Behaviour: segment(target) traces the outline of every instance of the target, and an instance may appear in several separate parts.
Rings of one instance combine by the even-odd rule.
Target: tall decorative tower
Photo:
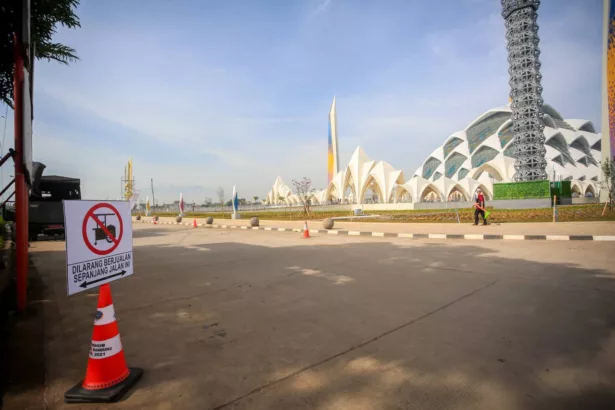
[[[339,171],[339,163],[338,142],[337,135],[336,112],[336,101],[335,97],[334,97],[329,115],[328,127],[328,161],[327,165],[328,173],[328,183],[330,183],[333,178]]]
[[[132,199],[133,193],[133,187],[134,183],[132,165],[132,159],[129,160],[125,168],[125,173],[123,181],[124,189],[124,200],[129,201]]]
[[[510,90],[514,142],[513,140],[513,153],[515,157],[515,171],[514,180],[519,181],[547,180],[545,153],[546,155],[542,108],[543,104],[539,56],[540,52],[538,47],[539,41],[537,19],[537,10],[540,4],[540,0],[502,0],[502,14],[505,20],[511,92]]]

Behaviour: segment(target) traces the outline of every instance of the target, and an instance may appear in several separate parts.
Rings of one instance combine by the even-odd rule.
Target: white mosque
[[[513,182],[514,160],[512,153],[512,129],[510,104],[489,110],[481,115],[464,129],[454,133],[429,155],[410,179],[406,181],[403,171],[397,169],[387,162],[371,160],[360,146],[356,148],[348,164],[340,171],[336,160],[334,172],[329,171],[332,176],[326,189],[314,193],[310,199],[313,204],[345,203],[343,204],[446,202],[470,201],[475,191],[480,187],[490,200],[493,194],[493,184],[499,182]],[[590,121],[577,119],[565,119],[552,107],[545,104],[543,108],[545,128],[547,172],[558,180],[571,181],[573,197],[585,196],[592,197],[598,194],[599,188],[601,149],[601,136]],[[269,205],[301,205],[301,199],[278,176],[266,200]],[[329,121],[329,157],[337,158],[337,136],[334,99]]]

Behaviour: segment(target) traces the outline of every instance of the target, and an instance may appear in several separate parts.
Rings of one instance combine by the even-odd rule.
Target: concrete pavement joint
[[[204,296],[227,292],[235,290],[236,287],[242,287],[247,285],[254,286],[278,282],[284,280],[284,278],[295,275],[300,272],[291,272],[293,273],[276,278],[252,282],[244,282],[238,285],[234,285],[229,287],[225,287],[220,289],[214,289],[191,295],[187,295],[164,299],[160,299],[155,302],[131,308],[123,309],[123,313],[132,312],[172,302],[189,300]],[[350,258],[320,266],[315,267],[315,270],[322,270],[332,266],[346,263],[354,259]],[[199,264],[194,266],[205,266],[228,265],[229,261],[220,262],[205,264]],[[259,258],[255,257],[250,257],[248,258],[234,260],[233,263],[238,262],[243,262]]]
[[[461,240],[526,240],[549,241],[615,241],[615,236],[603,235],[529,235],[485,234],[436,234],[406,233],[391,233],[345,230],[316,230],[310,230],[310,233],[334,235],[359,236],[386,237],[417,239],[438,239]],[[304,229],[294,228],[254,227],[231,225],[206,225],[200,224],[199,227],[226,229],[257,230],[266,231],[289,232],[296,232],[301,233]],[[181,224],[170,222],[157,222],[160,224],[181,225]],[[132,222],[153,223],[153,221],[145,221],[143,220],[137,221]]]
[[[421,316],[369,339],[359,343],[318,362],[311,364],[288,375],[272,381],[253,389],[245,394],[225,403],[212,408],[211,410],[220,410],[232,405],[252,395],[260,392],[268,388],[290,379],[304,372],[336,359],[374,342],[411,325],[417,322],[441,311],[457,303],[478,293],[483,290],[496,284],[500,280],[496,280],[485,285],[452,301]]]

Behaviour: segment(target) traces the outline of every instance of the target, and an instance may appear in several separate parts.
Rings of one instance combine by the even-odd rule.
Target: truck
[[[38,189],[31,192],[29,199],[29,217],[28,236],[30,242],[38,240],[39,233],[52,236],[64,234],[64,223],[63,200],[81,200],[80,179],[61,176],[52,175],[50,176],[41,176],[38,185]],[[9,207],[5,206],[2,210],[2,214],[5,221],[15,221],[14,207]]]

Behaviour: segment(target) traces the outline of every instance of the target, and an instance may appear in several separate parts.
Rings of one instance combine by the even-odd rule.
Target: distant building
[[[510,104],[489,110],[481,115],[466,128],[454,133],[444,140],[443,144],[432,152],[409,180],[405,180],[403,172],[384,161],[372,161],[360,146],[356,148],[347,166],[333,176],[326,189],[314,193],[311,199],[312,204],[342,203],[347,204],[414,202],[447,202],[470,201],[476,190],[480,187],[489,200],[493,198],[493,184],[499,182],[513,182],[515,160],[512,149],[513,140]],[[565,119],[554,109],[545,103],[543,110],[547,171],[550,178],[571,181],[573,196],[596,196],[599,191],[601,148],[601,138],[590,121],[577,119]],[[272,204],[299,205],[300,200],[278,176],[265,202]]]

